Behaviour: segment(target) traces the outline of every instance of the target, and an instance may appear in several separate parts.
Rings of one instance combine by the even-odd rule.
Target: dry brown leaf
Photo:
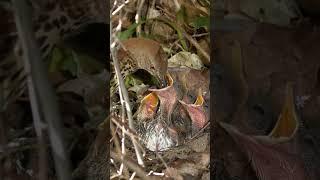
[[[210,39],[207,37],[203,39],[200,39],[198,43],[199,43],[200,47],[202,47],[203,50],[208,54],[210,54],[211,49],[210,46]],[[198,48],[197,51],[198,56],[199,54],[200,59],[204,60],[206,59],[203,55],[199,50]],[[210,62],[204,62],[205,65],[209,67],[210,67]],[[214,62],[214,60],[212,56],[210,58],[211,63],[212,62]]]
[[[151,25],[150,26],[150,33],[155,37],[157,41],[162,42],[167,42],[171,40],[172,40],[172,34],[176,33],[175,32],[175,31],[172,27],[167,24],[160,21],[153,21]]]
[[[168,167],[170,168],[167,168],[164,172],[166,176],[174,179],[175,180],[183,180],[183,176],[178,171],[176,168]]]
[[[189,52],[182,51],[172,56],[168,61],[168,66],[171,67],[179,67],[183,66],[188,67],[193,69],[197,69],[200,70],[204,68],[204,66],[201,60],[197,54],[193,54]]]
[[[186,11],[188,21],[190,21],[194,19],[195,18],[202,16],[208,16],[208,8],[203,7],[199,6],[195,6],[195,5],[185,1],[185,2],[182,3],[182,6],[184,6]]]
[[[179,159],[169,164],[170,167],[175,169],[177,172],[177,174],[179,174],[183,176],[184,177],[189,177],[198,178],[203,172],[208,170],[208,166],[210,162],[210,157],[209,153],[192,153],[186,158],[188,159]]]
[[[193,151],[198,152],[205,152],[209,147],[210,142],[209,141],[209,134],[207,133],[199,137],[194,139],[187,143],[187,144]]]

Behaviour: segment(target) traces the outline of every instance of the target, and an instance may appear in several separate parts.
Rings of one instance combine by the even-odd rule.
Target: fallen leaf
[[[163,43],[170,41],[172,37],[172,33],[173,35],[175,32],[175,31],[172,27],[167,24],[160,21],[151,21],[152,24],[150,28],[151,36],[155,38],[158,42],[165,42]],[[160,17],[155,17],[158,18]]]
[[[142,83],[143,84],[138,85],[134,85],[133,87],[128,88],[128,91],[131,91],[136,93],[138,97],[143,94],[148,90],[149,86]]]
[[[161,15],[160,11],[151,7],[148,11],[147,18],[148,19],[150,19],[158,17]]]
[[[176,168],[168,167],[164,172],[167,177],[172,178],[175,180],[181,180],[185,179],[183,177]]]
[[[210,54],[211,49],[210,46],[210,39],[208,35],[206,38],[202,39],[201,38],[198,42],[201,48],[208,54]],[[208,61],[206,61],[206,58],[200,50],[200,49],[197,48],[197,53],[199,56],[199,57],[207,67],[210,67],[210,62],[214,62],[214,60],[212,56],[210,57],[210,61]]]
[[[176,169],[178,174],[179,174],[186,178],[187,177],[199,178],[199,177],[203,171],[207,170],[207,168],[210,162],[210,157],[209,153],[193,153],[185,159],[179,159],[169,164],[170,168],[172,168]]]
[[[205,152],[205,149],[206,151],[210,143],[209,140],[209,134],[207,134],[209,133],[205,134],[197,138],[193,139],[189,142],[187,144],[193,151],[198,152]]]
[[[188,52],[183,51],[181,52],[180,52],[171,57],[168,61],[168,67],[180,67],[182,66],[200,70],[204,68],[204,66],[201,60],[198,55]]]

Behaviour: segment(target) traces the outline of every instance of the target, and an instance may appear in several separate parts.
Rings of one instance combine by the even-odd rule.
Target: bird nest
[[[134,1],[127,4],[117,1],[111,12],[112,37],[111,52],[115,73],[121,74],[116,91],[111,94],[111,113],[109,121],[111,130],[110,145],[110,178],[128,179],[133,177],[141,179],[170,177],[181,178],[192,176],[196,178],[209,177],[209,108],[210,96],[209,89],[208,50],[201,47],[209,47],[208,29],[204,27],[196,27],[189,24],[193,24],[183,20],[176,23],[179,13],[185,13],[188,9],[194,12],[183,16],[194,20],[204,16],[209,18],[208,7],[203,5],[208,1],[195,2],[165,1],[159,2],[154,1],[147,3],[143,1]],[[122,70],[129,67],[126,65],[133,61],[134,67],[127,71]],[[197,39],[188,34],[201,34]],[[143,20],[134,17],[148,17]],[[146,80],[148,76],[144,72],[148,72],[150,79]],[[205,44],[200,47],[200,42]],[[123,74],[126,74],[123,82]],[[190,53],[186,54],[180,50]],[[141,69],[140,73],[137,69]]]

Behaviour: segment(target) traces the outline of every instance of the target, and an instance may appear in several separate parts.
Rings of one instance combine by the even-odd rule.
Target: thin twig
[[[202,63],[206,64],[210,64],[210,57],[208,53],[207,55],[207,52],[199,45],[197,41],[192,38],[191,36],[186,33],[182,33],[184,34],[184,38],[185,36],[193,46],[194,45],[205,58],[206,60],[207,61]]]
[[[134,132],[135,130],[135,128],[133,122],[133,118],[131,108],[129,102],[130,102],[127,89],[126,90],[122,75],[121,74],[120,66],[118,61],[116,52],[115,47],[115,46],[117,39],[112,34],[111,38],[115,41],[111,41],[111,53],[113,61],[113,66],[114,64],[115,71],[119,86],[119,92],[121,91],[125,105],[126,108],[127,116],[129,122],[129,126]],[[131,140],[133,144],[136,154],[138,162],[139,165],[144,166],[144,162],[143,162],[140,150],[137,144],[137,142],[135,138],[131,137]],[[110,27],[112,30],[112,25],[110,22]],[[116,29],[120,29],[118,26]]]
[[[125,104],[125,103],[122,96],[122,92],[120,90],[119,92],[120,99],[121,105],[121,110],[122,108],[121,115],[121,121],[123,125],[122,124],[122,129],[121,146],[121,154],[122,160],[123,161],[123,156],[124,157],[126,153],[125,148],[126,150],[125,145],[125,136],[126,138],[124,129],[125,125],[124,127],[125,121],[125,109],[124,111],[125,107],[124,108]],[[122,162],[120,167],[120,171],[119,173],[121,176],[123,168],[123,164],[124,163]]]
[[[117,14],[120,10],[122,10],[123,7],[131,1],[128,0],[126,1],[122,4],[115,10],[113,11],[111,15],[113,16]]]
[[[26,1],[16,0],[12,0],[15,10],[15,14],[16,26],[23,49],[24,54],[25,70],[28,75],[28,85],[34,123],[38,137],[43,138],[44,123],[41,122],[42,116],[48,126],[51,145],[58,179],[63,180],[67,180],[71,179],[69,160],[66,152],[64,143],[62,140],[62,131],[61,120],[56,99],[46,74],[43,62],[41,60],[40,52],[35,40],[35,36],[33,32],[32,23],[31,10]],[[40,164],[40,168],[45,168],[45,164]],[[45,179],[48,175],[42,175]],[[42,142],[40,138],[40,142]]]
[[[210,124],[210,122],[208,122],[204,127],[200,129],[197,133],[190,138],[191,140],[195,138],[201,134]]]
[[[157,156],[161,161],[166,168],[167,170],[169,167],[162,157],[157,150],[156,153]]]
[[[135,164],[132,160],[125,156],[124,159],[124,161],[125,159],[124,164],[127,166],[132,170],[138,174],[141,179],[148,180],[153,179],[152,177],[148,177],[144,170],[143,169],[138,166],[140,165]],[[110,151],[110,156],[115,160],[120,161],[121,159],[121,157],[114,152],[112,151]]]
[[[140,23],[141,15],[142,8],[144,4],[145,0],[141,0],[136,3],[139,3],[137,11],[135,18],[137,24],[138,24]],[[137,36],[140,37],[141,31],[141,25],[138,25],[136,29]]]
[[[132,138],[136,139],[137,145],[142,152],[143,156],[144,154],[145,156],[146,152],[143,147],[143,146],[137,141],[141,139],[140,138],[135,132],[131,132],[133,131],[129,128],[122,129],[122,127],[126,127],[125,124],[123,124],[115,119],[116,118],[111,118],[111,119],[117,126],[117,128],[119,128],[123,131],[124,131],[126,135],[127,135],[131,138]]]
[[[120,154],[122,154],[121,150],[118,136],[117,136],[115,128],[113,124],[114,123],[110,123],[110,125],[112,132],[115,132],[114,136],[113,137],[115,147],[116,151]],[[129,171],[128,173],[127,167],[123,166],[123,158],[122,159],[120,167],[120,172],[118,174],[120,177],[122,174],[122,169],[124,173],[123,173],[125,177],[129,177]],[[122,158],[124,155],[121,155]]]
[[[119,140],[117,136],[117,133],[115,132],[113,137],[113,141],[116,151],[121,154],[121,150]],[[110,123],[111,131],[113,131],[111,132],[116,131],[113,123]]]
[[[118,80],[120,91],[122,92],[125,104],[126,110],[130,128],[135,131],[135,128],[133,124],[133,120],[131,108],[129,102],[130,101],[129,98],[128,93],[125,87],[122,76],[120,72],[120,68],[119,63],[116,57],[114,49],[113,51],[112,49],[111,53],[113,57],[113,61],[115,69],[115,70]],[[137,145],[137,143],[135,139],[131,137],[132,142],[134,146],[136,152],[137,158],[139,165],[145,166],[144,165],[140,151]]]
[[[193,38],[197,37],[208,36],[210,34],[208,33],[203,33],[199,34],[196,34],[192,35]]]
[[[126,129],[125,126],[126,125],[122,123],[117,121],[115,118],[111,118],[112,122],[114,122],[117,126],[117,127],[121,128],[122,132],[123,130],[125,134],[134,138],[138,138],[136,139],[140,138],[136,135],[136,133],[131,131],[130,129]]]

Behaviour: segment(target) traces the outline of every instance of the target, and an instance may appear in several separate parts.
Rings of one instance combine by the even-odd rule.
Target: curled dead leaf
[[[180,52],[171,57],[168,61],[168,66],[171,67],[180,67],[182,66],[200,70],[204,68],[204,66],[201,60],[198,55],[194,54],[193,54],[189,52],[181,51],[183,52]]]

